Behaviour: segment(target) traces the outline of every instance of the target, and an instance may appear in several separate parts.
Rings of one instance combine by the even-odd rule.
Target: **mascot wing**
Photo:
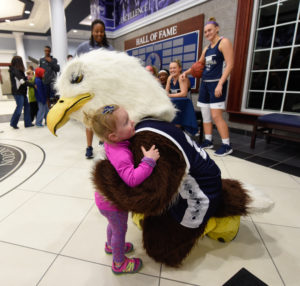
[[[165,91],[149,72],[143,67],[137,58],[128,56],[126,53],[117,52],[100,49],[88,53],[74,59],[67,63],[63,71],[56,84],[60,99],[48,114],[47,121],[48,128],[53,134],[71,118],[83,121],[83,111],[91,109],[96,109],[113,103],[124,107],[128,112],[130,117],[133,121],[138,122],[145,117],[157,118],[166,121],[172,121],[175,116],[176,110],[172,104]]]

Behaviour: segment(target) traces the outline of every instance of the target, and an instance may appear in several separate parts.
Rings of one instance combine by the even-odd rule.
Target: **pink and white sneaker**
[[[118,275],[121,274],[129,274],[136,273],[141,269],[142,265],[142,260],[138,258],[127,258],[125,255],[125,259],[124,261],[120,267],[116,267],[114,262],[113,261],[112,269],[113,273]]]

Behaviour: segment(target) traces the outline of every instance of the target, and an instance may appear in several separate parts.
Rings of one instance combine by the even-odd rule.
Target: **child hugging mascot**
[[[138,59],[121,52],[107,51],[103,49],[90,52],[74,59],[67,64],[57,82],[56,86],[61,97],[48,114],[47,121],[48,127],[53,134],[71,118],[77,119],[83,123],[83,111],[100,108],[105,105],[116,104],[125,108],[131,118],[136,124],[136,133],[131,140],[131,150],[134,156],[135,164],[141,161],[143,156],[140,146],[150,148],[153,144],[159,149],[160,157],[154,170],[150,177],[137,187],[131,188],[124,183],[108,160],[99,160],[96,164],[93,171],[93,181],[96,189],[119,208],[123,210],[143,214],[144,218],[142,223],[143,239],[143,245],[148,255],[158,262],[174,267],[178,267],[189,253],[199,238],[205,235],[222,242],[227,242],[233,239],[237,234],[241,216],[256,212],[263,212],[269,210],[274,203],[253,188],[245,187],[238,181],[229,179],[221,179],[220,170],[214,162],[190,137],[171,123],[176,113],[176,109],[160,85],[147,70],[143,67]]]

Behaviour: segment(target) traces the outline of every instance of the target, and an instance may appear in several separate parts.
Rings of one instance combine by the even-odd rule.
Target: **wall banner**
[[[99,18],[104,22],[106,26],[106,30],[112,32],[123,28],[128,25],[132,24],[148,16],[155,14],[165,13],[164,11],[168,10],[172,15],[176,9],[176,14],[182,10],[197,4],[205,2],[208,0],[90,0],[90,5],[92,20]],[[150,21],[151,17],[148,17]]]
[[[165,69],[169,69],[169,63],[178,58],[182,64],[183,71],[189,69],[193,63],[197,61],[201,54],[203,33],[204,15],[200,15],[183,21],[148,33],[132,39],[125,41],[124,45],[125,45],[124,49],[129,55],[137,57],[142,60],[145,66],[148,65],[153,65],[159,70],[163,68]],[[194,78],[190,77],[191,87],[194,91],[198,89],[199,81],[196,81]]]

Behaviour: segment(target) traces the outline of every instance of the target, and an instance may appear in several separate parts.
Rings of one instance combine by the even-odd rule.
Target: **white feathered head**
[[[78,120],[83,121],[83,111],[88,111],[91,109],[97,109],[105,105],[113,104],[117,104],[124,107],[133,121],[137,122],[146,117],[151,117],[166,121],[172,121],[175,115],[176,111],[165,91],[160,84],[141,64],[138,58],[129,56],[125,53],[121,52],[108,51],[103,49],[99,49],[75,58],[66,64],[56,84],[56,88],[60,97],[59,101],[51,108],[47,118],[47,123],[48,127],[53,134],[68,121],[70,117]]]

